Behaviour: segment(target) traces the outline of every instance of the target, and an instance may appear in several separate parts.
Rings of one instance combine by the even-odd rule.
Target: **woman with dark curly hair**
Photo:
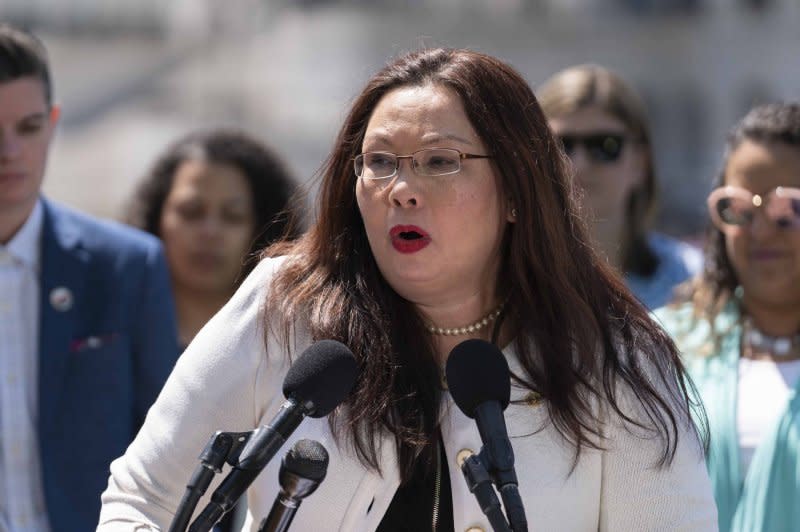
[[[469,50],[427,49],[403,55],[374,75],[353,103],[323,169],[315,224],[296,242],[276,244],[182,356],[135,442],[113,463],[98,530],[132,530],[139,526],[168,527],[200,452],[215,429],[241,430],[267,423],[283,400],[282,384],[293,356],[320,339],[335,339],[351,348],[361,371],[348,398],[326,417],[306,420],[293,436],[323,442],[330,456],[326,479],[293,518],[293,529],[307,531],[489,530],[490,522],[462,476],[460,463],[483,446],[476,423],[456,407],[442,373],[453,349],[468,339],[491,342],[510,367],[510,403],[504,415],[513,447],[521,497],[533,530],[583,531],[656,530],[707,531],[715,528],[716,516],[698,432],[691,420],[688,385],[674,344],[591,247],[574,204],[565,159],[528,84],[516,70],[496,58]],[[248,489],[249,530],[256,530],[278,493],[279,460],[272,460]],[[482,379],[485,364],[479,356],[472,376]]]
[[[170,270],[177,311],[180,343],[185,347],[202,327],[224,304],[256,263],[258,252],[279,238],[297,236],[299,228],[289,225],[295,184],[281,160],[258,141],[242,131],[217,129],[192,133],[174,142],[156,162],[139,188],[129,217],[131,223],[162,239]]]
[[[800,529],[800,103],[762,105],[750,111],[729,135],[721,173],[717,177],[707,203],[713,224],[709,227],[703,276],[686,288],[685,301],[656,312],[683,352],[706,409],[710,428],[708,464],[719,512],[719,530],[773,532]]]

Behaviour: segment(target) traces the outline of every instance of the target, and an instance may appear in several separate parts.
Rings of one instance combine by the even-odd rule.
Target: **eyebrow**
[[[435,144],[444,140],[451,140],[466,145],[473,146],[474,142],[453,133],[441,134],[435,133],[428,135],[423,135],[421,142],[426,145],[430,145]],[[364,142],[372,142],[379,143],[384,145],[391,146],[392,142],[392,137],[386,134],[380,133],[373,133],[364,138]]]
[[[453,133],[448,133],[444,135],[434,134],[426,137],[424,136],[422,141],[426,144],[430,144],[438,142],[442,140],[452,140],[460,143],[469,145],[473,145],[473,142],[467,139]]]
[[[47,115],[43,112],[36,112],[31,114],[24,116],[19,120],[20,124],[22,122],[40,120],[47,120]]]

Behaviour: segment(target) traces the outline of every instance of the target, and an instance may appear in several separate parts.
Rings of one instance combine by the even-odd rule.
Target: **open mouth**
[[[392,244],[396,250],[405,253],[412,253],[420,250],[427,246],[431,240],[430,236],[426,232],[420,228],[415,226],[398,226],[393,227],[390,231],[390,235]]]
[[[400,232],[398,236],[403,240],[411,241],[423,238],[423,235],[417,232],[412,230],[413,231],[404,231]]]

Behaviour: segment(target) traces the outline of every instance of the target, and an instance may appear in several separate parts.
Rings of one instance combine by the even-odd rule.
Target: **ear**
[[[50,126],[55,127],[60,119],[61,111],[61,107],[57,104],[53,104],[50,109],[49,118]]]

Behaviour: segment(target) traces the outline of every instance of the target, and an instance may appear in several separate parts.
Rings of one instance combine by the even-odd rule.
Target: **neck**
[[[492,297],[476,293],[461,301],[437,305],[418,305],[428,323],[436,327],[447,329],[465,327],[481,320],[496,308],[501,302]],[[443,366],[453,347],[467,339],[477,338],[489,341],[496,322],[492,320],[487,325],[467,334],[447,335],[433,334],[438,362]]]
[[[220,293],[212,292],[201,292],[186,286],[182,286],[173,281],[173,293],[175,301],[178,325],[179,340],[182,345],[187,345],[211,317],[225,304],[232,294],[231,292]]]
[[[754,325],[758,330],[765,334],[772,336],[790,336],[800,332],[800,306],[795,304],[787,305],[767,305],[744,298],[743,304],[746,314],[751,318]]]
[[[0,209],[0,244],[6,245],[10,241],[23,225],[30,215],[35,205],[35,201],[21,205],[14,205],[10,207],[5,206]]]

